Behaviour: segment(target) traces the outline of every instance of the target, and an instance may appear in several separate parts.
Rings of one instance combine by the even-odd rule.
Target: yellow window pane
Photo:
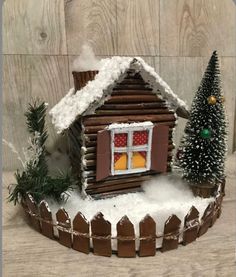
[[[125,153],[115,153],[114,155],[114,159],[115,163],[114,166],[114,170],[126,170],[127,168],[127,154]]]
[[[146,152],[142,151],[143,152],[133,152],[132,159],[132,168],[145,168],[146,166]]]

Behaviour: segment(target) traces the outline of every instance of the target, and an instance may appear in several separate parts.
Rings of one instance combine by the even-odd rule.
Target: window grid
[[[112,175],[116,175],[128,173],[133,173],[144,172],[150,170],[151,160],[151,145],[153,126],[150,126],[146,127],[142,127],[117,129],[112,129],[111,131],[112,145],[111,144],[112,150],[111,167]],[[134,152],[138,152],[140,151],[144,151],[147,153],[146,156],[146,167],[142,168],[132,168],[132,153]],[[116,153],[127,153],[127,169],[125,170],[114,170],[114,154]],[[148,143],[144,145],[138,146],[133,146],[133,132],[135,132],[136,131],[148,131]],[[119,134],[120,133],[127,133],[127,146],[125,147],[115,147],[114,142],[115,134]]]

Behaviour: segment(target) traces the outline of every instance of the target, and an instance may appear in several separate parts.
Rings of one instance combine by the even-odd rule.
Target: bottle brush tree
[[[226,152],[226,121],[225,114],[224,99],[221,86],[219,64],[217,53],[215,50],[211,57],[201,83],[193,100],[189,119],[186,125],[181,145],[179,156],[179,163],[183,170],[183,178],[192,184],[213,186],[224,179],[224,167]]]

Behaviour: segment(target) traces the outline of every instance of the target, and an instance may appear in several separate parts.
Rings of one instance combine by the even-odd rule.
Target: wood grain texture
[[[92,46],[93,49],[97,55],[112,55],[116,54],[117,50],[116,21],[116,0],[103,0],[99,1],[87,0],[73,0],[71,1],[65,1],[65,12],[68,53],[71,54],[79,54],[84,43],[87,43]]]
[[[235,79],[236,73],[236,58],[226,57],[222,57],[220,61],[221,63],[222,85],[223,90],[225,98],[226,113],[227,117],[228,125],[228,152],[229,154],[236,150],[236,132],[235,134],[236,128],[236,111],[235,113],[236,107],[236,77]]]
[[[174,276],[180,277],[184,276],[188,276],[192,277],[201,276],[205,277],[210,276],[214,277],[217,276],[227,277],[235,276],[236,272],[235,260],[236,226],[235,212],[236,206],[235,166],[236,160],[236,155],[229,157],[227,164],[227,168],[226,195],[223,204],[222,214],[215,224],[205,235],[201,237],[195,242],[186,246],[179,246],[177,250],[164,253],[159,253],[154,257],[126,259],[117,258],[114,254],[111,258],[106,258],[93,255],[86,255],[62,246],[58,243],[47,238],[36,232],[25,223],[25,218],[22,209],[6,202],[6,200],[3,201],[3,276],[12,277],[35,276],[39,277],[48,276],[68,276],[68,268],[70,268],[70,276],[78,276],[86,277],[97,276],[101,277],[106,276],[138,277],[157,276],[161,276],[165,277]],[[13,173],[5,173],[3,176],[3,199],[7,198],[7,185],[14,181]]]
[[[27,140],[27,134],[25,131],[25,123],[24,112],[23,112],[26,108],[26,102],[31,96],[30,89],[31,83],[30,72],[27,61],[27,57],[25,56],[15,55],[11,57],[5,56],[3,60],[3,107],[2,114],[4,119],[3,122],[3,139],[4,139],[14,144],[16,149],[19,151],[20,155],[22,155],[22,150]],[[19,167],[21,167],[21,164],[14,153],[5,145],[3,143],[3,164],[5,169],[9,169]]]
[[[234,136],[233,145],[233,151],[236,151],[236,112],[234,109],[234,131],[233,138]],[[236,97],[235,99],[235,108],[236,106]]]
[[[236,8],[235,3],[231,0],[218,1],[212,0],[181,0],[177,1],[169,0],[160,0],[160,20],[161,24],[160,29],[160,50],[161,56],[210,56],[212,51],[216,49],[224,56],[235,56],[236,52],[235,42],[236,40],[235,24],[236,16]]]
[[[117,0],[117,20],[118,54],[121,55],[133,55],[134,53],[137,55],[159,55],[159,1],[153,0],[141,1],[143,0],[135,0],[137,1],[129,0],[125,1],[121,0]]]
[[[203,72],[203,63],[201,58],[173,57],[160,57],[160,74],[162,77],[169,85],[172,89],[180,98],[185,100],[190,108],[192,100],[201,80]],[[174,140],[177,148],[182,137],[184,128],[186,123],[186,120],[182,118],[179,118],[177,124],[174,134]]]
[[[63,0],[41,0],[37,1],[25,0],[18,1],[12,0],[8,0],[4,2],[3,11],[3,52],[7,54],[67,54],[66,42],[65,25],[64,2]]]
[[[24,112],[26,111],[28,103],[37,98],[47,101],[49,104],[48,109],[49,109],[58,102],[65,93],[69,87],[68,74],[68,62],[66,56],[55,56],[9,55],[5,55],[3,65],[3,88],[4,92],[3,99],[3,138],[13,143],[22,156],[22,148],[27,146],[28,135],[26,131]],[[3,150],[4,169],[10,169],[20,167],[19,159],[17,160],[16,155],[11,152],[8,147],[4,145]],[[50,119],[47,115],[47,124],[50,137],[49,136],[48,144],[49,152],[54,148],[54,143],[57,144],[58,137],[55,132]]]
[[[236,39],[235,26],[235,18],[236,8],[232,0],[219,1],[211,0],[149,0],[145,1],[137,0],[124,1],[120,0],[39,0],[35,1],[27,0],[16,1],[12,0],[5,0],[3,7],[3,52],[8,55],[4,58],[3,79],[4,94],[3,117],[3,136],[14,143],[17,149],[22,149],[27,138],[25,129],[23,113],[32,96],[36,95],[47,101],[50,107],[56,103],[73,85],[72,74],[72,63],[74,59],[80,52],[82,44],[86,42],[92,46],[99,57],[107,57],[124,54],[132,56],[141,55],[146,62],[155,68],[160,75],[181,98],[191,104],[192,97],[199,84],[204,70],[212,51],[217,48],[221,57],[223,80],[223,85],[226,95],[226,103],[229,120],[229,153],[236,149],[235,76]],[[19,167],[19,163],[9,149],[4,147],[4,169],[13,169]],[[50,151],[59,141],[49,120],[49,129],[52,136],[49,141]],[[181,118],[176,133],[177,145],[181,135],[185,121]],[[205,56],[203,60],[193,57],[191,59],[184,56]],[[169,59],[164,56],[176,56]],[[69,55],[67,56],[67,46]]]
[[[190,108],[191,106],[192,100],[196,92],[208,63],[208,57],[160,57],[160,73],[162,77],[169,85],[172,89],[180,98],[185,100]],[[233,152],[234,131],[235,125],[234,121],[235,111],[235,93],[236,81],[235,77],[236,71],[235,66],[236,59],[229,57],[221,57],[220,60],[221,72],[222,86],[226,101],[225,100],[226,112],[228,119],[228,152],[229,154]],[[183,134],[184,127],[186,123],[186,119],[178,118],[178,124],[176,128],[174,136],[177,147]]]
[[[48,102],[48,111],[67,93],[69,85],[68,74],[68,60],[67,56],[30,56],[29,59],[29,63],[32,67],[31,72],[31,80],[32,84],[31,89],[33,97],[38,97]],[[57,147],[57,142],[60,138],[56,133],[54,127],[48,114],[47,115],[47,126],[49,134],[49,138],[47,142],[47,147],[50,152],[54,150],[54,146]]]

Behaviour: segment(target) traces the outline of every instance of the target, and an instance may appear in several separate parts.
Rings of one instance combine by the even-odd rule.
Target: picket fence
[[[32,196],[28,194],[22,205],[31,225],[38,231],[48,238],[58,240],[62,245],[87,254],[92,252],[96,255],[110,257],[113,253],[111,240],[117,240],[117,252],[118,257],[135,257],[137,253],[140,257],[149,256],[155,256],[157,250],[156,243],[156,239],[163,238],[161,247],[158,249],[162,252],[178,248],[180,234],[182,237],[182,244],[186,245],[194,241],[199,237],[206,233],[208,229],[213,225],[221,213],[221,207],[224,194],[222,191],[218,191],[218,195],[215,197],[214,201],[209,204],[205,210],[202,217],[199,219],[199,212],[193,205],[185,217],[182,230],[180,230],[181,220],[175,215],[171,215],[165,222],[162,235],[157,235],[156,223],[150,215],[146,215],[139,223],[139,237],[135,234],[133,225],[127,216],[123,216],[120,221],[116,223],[117,236],[111,236],[111,223],[105,219],[101,212],[97,213],[90,223],[81,212],[78,212],[72,222],[64,208],[59,209],[56,214],[57,222],[53,221],[52,213],[46,201],[42,201],[38,206]],[[139,250],[136,252],[135,245],[137,239],[139,242]],[[58,229],[58,235],[56,235],[55,229]]]

